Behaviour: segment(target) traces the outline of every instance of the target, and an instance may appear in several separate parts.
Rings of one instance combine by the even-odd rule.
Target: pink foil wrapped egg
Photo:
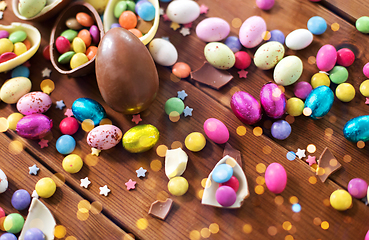
[[[271,163],[267,168],[265,172],[265,182],[268,189],[272,192],[276,194],[278,194],[282,192],[285,188],[287,183],[287,174],[284,168],[281,164],[277,163]]]
[[[334,46],[330,45],[331,44],[326,44],[320,48],[317,54],[316,59],[317,66],[321,71],[325,71],[327,72],[331,70],[335,65],[337,60],[337,52]]]
[[[42,92],[31,92],[29,93],[24,95],[18,100],[17,105],[17,110],[24,115],[28,115],[36,113],[43,113],[47,111],[51,106],[52,105],[52,101],[49,95]]]
[[[267,116],[271,117],[272,118],[277,119],[283,116],[283,115],[286,111],[286,99],[285,95],[280,89],[277,84],[270,82],[264,85],[261,90],[260,95],[260,101],[263,108]]]
[[[213,118],[208,118],[204,123],[203,127],[206,135],[213,141],[218,144],[222,144],[227,142],[229,138],[229,132],[227,128],[224,124],[224,123],[217,119]]]
[[[90,131],[87,137],[87,142],[89,146],[100,150],[106,150],[111,148],[118,144],[122,137],[122,132],[118,127],[111,125],[106,124],[108,125],[101,125],[97,127],[96,127]]]
[[[258,101],[250,94],[246,92],[241,91],[237,91],[239,92],[234,93],[231,99],[231,103],[230,103],[232,111],[241,122],[251,125],[256,123],[261,120],[262,116],[262,110],[260,105]]]
[[[30,139],[39,139],[45,136],[51,129],[53,125],[52,123],[52,119],[42,114],[32,114],[24,117],[17,123],[16,130],[18,134],[22,137]]]

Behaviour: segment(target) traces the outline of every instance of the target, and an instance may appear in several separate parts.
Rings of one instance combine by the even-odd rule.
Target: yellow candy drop
[[[69,173],[76,173],[80,171],[83,165],[83,161],[80,156],[79,156],[75,154],[71,154],[69,155],[68,155],[64,158],[62,163],[63,169]]]
[[[16,130],[16,127],[19,120],[23,118],[23,115],[20,113],[13,113],[9,115],[7,119],[8,120],[9,128],[9,129],[14,130]]]
[[[168,189],[171,194],[175,196],[180,196],[184,195],[187,191],[189,186],[188,183],[188,182],[185,178],[178,176],[178,177],[171,178],[168,184]]]
[[[311,79],[311,84],[314,89],[320,86],[324,85],[329,87],[330,85],[330,80],[328,76],[324,73],[317,73],[313,75]]]
[[[7,38],[3,38],[1,39],[0,40],[0,55],[6,52],[11,52],[13,51],[13,47],[14,47],[12,42],[8,39]]]
[[[365,97],[369,97],[369,79],[368,79],[364,81],[363,81],[360,86],[360,90],[361,94]]]
[[[342,83],[338,85],[335,92],[338,99],[344,102],[350,102],[355,96],[355,90],[353,86],[351,84],[347,83]]]
[[[293,98],[288,99],[286,106],[286,110],[289,115],[294,116],[300,116],[302,114],[304,107],[304,102],[300,99],[295,97],[291,97]]]
[[[206,144],[206,140],[202,133],[198,132],[191,132],[185,139],[185,146],[191,151],[196,152],[200,151],[204,148]]]
[[[27,48],[25,44],[21,42],[18,42],[14,44],[14,53],[18,56],[19,56],[27,51]]]
[[[72,42],[72,45],[71,46],[74,52],[79,53],[85,53],[86,51],[86,46],[84,42],[81,38],[77,37],[75,37]]]
[[[351,195],[346,191],[341,189],[333,192],[330,197],[330,202],[331,206],[337,210],[342,211],[347,210],[351,205],[352,203],[352,199]]]
[[[56,185],[54,181],[50,178],[46,177],[41,179],[36,183],[35,189],[39,197],[45,198],[49,198],[50,197],[55,193],[56,189]]]
[[[89,61],[87,57],[84,53],[76,53],[71,59],[70,63],[70,67],[73,69],[74,69],[88,62]]]

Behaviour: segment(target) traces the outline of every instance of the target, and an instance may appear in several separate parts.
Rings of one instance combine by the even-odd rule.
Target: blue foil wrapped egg
[[[105,110],[101,104],[94,100],[89,98],[78,98],[80,99],[76,99],[72,105],[72,111],[75,118],[81,122],[82,122],[87,119],[89,119],[93,121],[95,125],[98,125],[102,119],[106,118],[106,114]]]
[[[306,99],[305,104],[305,108],[309,108],[311,109],[311,113],[310,117],[314,119],[320,118],[324,116],[328,113],[332,106],[334,99],[334,95],[332,91],[329,87],[325,86],[320,86],[312,90]]]
[[[363,115],[365,116],[360,116],[352,119],[348,121],[345,125],[343,129],[343,133],[346,139],[353,142],[363,141],[365,142],[369,140],[369,115]]]

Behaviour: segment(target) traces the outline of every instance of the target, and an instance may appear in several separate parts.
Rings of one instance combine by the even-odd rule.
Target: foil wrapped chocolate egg
[[[137,153],[144,152],[152,148],[157,142],[159,138],[159,133],[158,129],[154,126],[149,124],[143,124],[145,125],[140,125],[133,127],[126,132],[123,136],[122,140],[123,146],[126,150],[132,153]]]
[[[262,110],[260,105],[258,101],[250,94],[246,92],[241,91],[237,91],[239,92],[234,93],[231,99],[231,108],[236,117],[241,120],[241,122],[251,125],[256,123],[261,120],[262,116]]]
[[[32,114],[24,117],[18,121],[16,129],[17,133],[22,137],[30,139],[39,139],[45,136],[51,129],[53,125],[52,123],[52,119],[42,114]]]
[[[364,141],[364,142],[369,141],[369,115],[363,115],[365,116],[360,116],[349,120],[345,125],[343,129],[343,133],[346,139],[353,142]]]
[[[286,99],[285,95],[280,89],[277,84],[270,82],[264,85],[261,90],[260,95],[260,101],[263,108],[267,116],[271,117],[272,118],[277,119],[283,116],[283,115],[286,111]]]
[[[72,111],[75,118],[81,122],[82,122],[87,119],[89,119],[93,121],[95,125],[98,125],[102,119],[106,118],[106,114],[105,110],[101,104],[94,100],[89,98],[80,98],[76,100],[75,100],[72,105]]]
[[[159,79],[155,64],[148,50],[145,46],[138,38],[128,31],[122,28],[113,28],[106,33],[99,45],[96,57],[96,76],[99,89],[104,101],[114,110],[126,114],[136,114],[148,108],[155,98],[159,87]]]
[[[308,96],[305,101],[305,108],[307,108],[311,109],[311,113],[310,117],[314,119],[320,118],[324,116],[328,113],[332,106],[334,99],[334,95],[332,91],[329,87],[323,85],[316,88],[312,90]]]

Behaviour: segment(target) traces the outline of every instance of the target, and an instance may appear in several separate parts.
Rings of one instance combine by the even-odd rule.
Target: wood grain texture
[[[368,2],[364,0],[353,1],[335,0],[325,0],[320,2],[320,4],[349,21],[349,22],[353,23],[359,18],[363,16],[368,16],[368,14],[367,10],[369,6]]]
[[[75,217],[76,205],[83,197],[91,202],[100,201],[104,209],[100,220],[109,224],[106,216],[140,239],[187,239],[203,232],[204,236],[211,223],[217,223],[220,231],[211,235],[210,239],[283,239],[290,234],[296,239],[363,239],[368,229],[369,211],[362,202],[355,200],[352,208],[344,212],[339,212],[324,204],[332,192],[341,186],[346,187],[349,180],[355,176],[367,180],[367,148],[359,149],[342,137],[342,127],[347,120],[364,112],[365,105],[359,92],[352,103],[343,104],[336,99],[331,112],[323,119],[315,121],[305,117],[298,117],[292,125],[293,132],[286,141],[277,141],[271,138],[270,130],[261,123],[264,134],[258,137],[253,134],[253,126],[246,126],[246,135],[240,137],[236,132],[237,127],[243,126],[228,107],[231,94],[235,89],[246,91],[258,98],[262,85],[272,79],[272,71],[262,71],[251,65],[247,79],[238,78],[236,69],[229,70],[235,79],[218,91],[192,81],[171,81],[171,69],[157,65],[160,81],[160,89],[155,101],[149,109],[141,114],[142,124],[149,123],[157,127],[161,134],[158,144],[148,152],[137,154],[127,153],[119,143],[115,148],[102,152],[99,157],[93,156],[86,142],[87,133],[80,129],[74,136],[77,142],[76,153],[84,159],[85,165],[78,174],[67,174],[60,165],[64,157],[55,150],[55,142],[61,135],[58,126],[64,115],[65,110],[56,109],[54,104],[46,114],[54,120],[53,137],[47,148],[41,149],[36,141],[21,139],[11,130],[0,139],[6,159],[14,157],[6,150],[11,138],[21,141],[32,156],[22,153],[30,161],[37,161],[55,173],[61,173],[74,191],[70,198],[64,195],[64,186],[57,190],[64,196],[49,198],[45,201],[60,201],[60,206],[51,209],[61,216],[59,221],[79,239],[86,239],[86,233],[75,230],[96,217],[91,214],[87,222],[71,221],[68,213]],[[365,51],[365,36],[358,34],[352,26],[321,6],[304,0],[277,2],[272,10],[265,12],[257,8],[253,1],[233,0],[232,4],[217,0],[202,0],[197,3],[209,6],[207,17],[215,16],[224,18],[229,24],[235,18],[245,19],[253,15],[259,15],[266,19],[268,30],[279,29],[286,34],[297,28],[305,28],[307,20],[312,16],[319,15],[324,17],[329,25],[337,21],[341,27],[338,32],[327,31],[324,35],[316,37],[308,49],[300,51],[287,50],[287,55],[296,54],[304,61],[304,71],[301,80],[308,81],[318,68],[307,63],[308,57],[315,56],[321,45],[329,43],[337,47],[342,44],[350,44],[356,51],[358,59],[349,69],[351,81],[357,90],[361,81],[365,79],[359,70],[368,55]],[[238,210],[219,209],[202,205],[199,195],[203,189],[200,182],[208,176],[213,167],[222,156],[224,145],[218,145],[207,139],[206,148],[196,154],[184,148],[184,139],[191,131],[203,132],[202,126],[205,120],[211,116],[224,122],[230,131],[230,145],[241,151],[244,171],[248,180],[251,195]],[[158,156],[155,150],[158,145],[166,145],[169,149],[174,141],[179,141],[189,156],[189,163],[183,176],[189,181],[190,189],[183,197],[170,196],[174,202],[173,208],[164,222],[147,214],[150,204],[159,198],[170,195],[167,189],[168,180],[163,168],[157,172],[150,169],[151,160],[159,160],[164,167],[164,158]],[[69,109],[75,99],[82,97],[89,97],[101,103],[107,111],[108,118],[124,132],[135,125],[129,117],[112,111],[103,101],[98,90],[95,75],[69,79],[53,70],[51,77],[57,87],[51,95],[53,103],[62,99]],[[314,155],[318,156],[327,145],[344,167],[325,183],[310,184],[308,179],[316,175],[303,160],[287,161],[286,152],[306,147],[311,142],[318,148]],[[170,30],[170,23],[161,20],[157,37],[167,36],[176,47],[181,61],[188,63],[193,70],[199,68],[204,61],[203,50],[205,43],[198,39],[194,31],[195,27],[206,16],[202,15],[194,23],[189,36],[184,37],[177,31]],[[287,189],[280,195],[284,203],[276,204],[276,195],[269,192],[264,184],[264,194],[257,195],[254,189],[264,174],[256,171],[257,164],[262,163],[266,166],[273,162],[280,162],[285,168],[288,175]],[[40,49],[30,61],[33,91],[40,90],[41,72],[44,67],[53,68],[42,56],[42,49],[47,45],[53,20],[46,23],[31,23],[41,31],[43,38]],[[192,117],[183,117],[177,122],[171,122],[164,111],[165,101],[184,89],[188,95],[184,103],[194,109]],[[21,188],[32,189],[34,182],[26,183],[21,181],[29,176],[25,173],[7,175],[14,185],[12,189]],[[6,117],[17,110],[15,106],[0,103],[0,117]],[[292,213],[289,198],[296,195],[302,208],[301,213]],[[12,14],[11,8],[6,10],[2,24],[18,21]],[[124,184],[129,179],[137,181],[136,190],[127,191]],[[147,177],[138,179],[135,172],[140,166],[148,170]],[[123,232],[112,227],[110,239],[122,239]],[[112,190],[108,197],[99,195],[99,187],[106,185]],[[80,187],[80,179],[88,176],[92,184],[86,189]],[[323,230],[314,220],[328,221],[330,228]],[[88,239],[101,239],[91,223],[90,232],[97,235],[88,235]],[[147,219],[147,228],[136,224],[139,219]],[[329,138],[324,135],[326,128],[333,129],[333,135]],[[353,158],[349,164],[342,161],[345,154]],[[0,74],[0,83],[9,78],[9,74]],[[292,228],[283,229],[282,224],[287,221],[292,224]],[[238,35],[238,28],[231,27],[231,35]],[[292,87],[286,87],[287,96],[292,97]],[[246,49],[252,56],[257,49]],[[19,160],[15,166],[23,166]],[[274,226],[277,232],[272,237]],[[4,205],[10,207],[7,200]]]

